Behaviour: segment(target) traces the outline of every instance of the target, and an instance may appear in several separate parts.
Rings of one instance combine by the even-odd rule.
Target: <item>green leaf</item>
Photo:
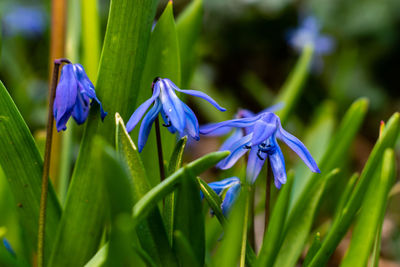
[[[179,42],[180,53],[181,75],[181,85],[184,89],[188,87],[192,76],[197,59],[196,48],[196,43],[198,40],[201,32],[203,15],[203,0],[193,0],[188,6],[180,15],[177,20],[177,30]]]
[[[314,256],[317,252],[321,246],[320,234],[321,233],[317,232],[314,237],[314,239],[310,247],[303,263],[303,266],[307,266],[311,261]]]
[[[83,53],[82,62],[85,67],[86,72],[89,78],[96,81],[98,68],[100,57],[101,48],[100,29],[100,22],[98,5],[96,0],[86,0],[81,2],[82,24],[82,41]]]
[[[293,109],[296,103],[299,98],[304,84],[309,72],[309,68],[313,57],[313,50],[314,50],[312,46],[305,46],[301,55],[292,73],[291,73],[282,87],[279,94],[276,99],[275,103],[284,103],[284,107],[280,110],[277,113],[281,120],[283,124],[286,122],[290,113]]]
[[[157,203],[163,199],[167,195],[176,189],[177,185],[184,176],[185,170],[190,171],[193,175],[197,175],[203,172],[217,163],[228,155],[229,155],[229,151],[223,151],[221,152],[214,152],[206,155],[190,163],[185,167],[180,169],[153,188],[143,197],[137,202],[133,209],[133,216],[135,221],[139,221],[146,217],[146,216],[150,210],[157,205]]]
[[[57,234],[55,246],[50,259],[49,266],[72,266],[85,264],[95,253],[100,242],[103,232],[103,226],[106,220],[108,205],[109,205],[104,197],[105,193],[104,181],[101,177],[107,168],[103,162],[97,166],[89,163],[86,167],[91,176],[83,176],[78,180],[76,179],[72,180],[68,194],[62,219],[59,226],[59,230]],[[100,143],[91,140],[92,149],[90,159],[94,162],[99,162],[99,152],[102,148]],[[68,253],[74,250],[74,253]]]
[[[393,147],[400,131],[400,118],[399,113],[395,113],[389,120],[385,129],[375,145],[360,176],[359,180],[353,193],[339,218],[332,226],[324,240],[320,249],[309,266],[321,266],[325,264],[349,228],[354,216],[361,206],[366,191],[375,171],[379,164],[384,152],[388,148]]]
[[[334,169],[325,176],[321,177],[314,183],[313,187],[308,187],[307,194],[298,201],[290,214],[285,225],[284,235],[284,239],[274,264],[274,266],[294,266],[296,263],[302,251],[310,232],[316,211],[322,195],[327,185],[331,180],[335,178],[339,171],[338,169]]]
[[[167,196],[165,200],[163,213],[165,225],[166,225],[167,233],[169,239],[172,245],[174,221],[175,199],[175,192],[173,192]],[[182,159],[187,140],[187,136],[185,136],[179,140],[170,158],[168,169],[168,175],[172,174],[180,168],[182,164]]]
[[[151,88],[151,84],[155,77],[168,78],[180,87],[181,73],[179,46],[175,23],[173,13],[173,4],[170,0],[158,21],[151,35],[146,61],[145,69],[142,77],[140,86],[141,90],[138,100],[138,104],[142,103],[150,97],[152,93]],[[158,162],[154,160],[154,156],[157,149],[154,128],[150,133],[145,147],[141,153],[142,158],[144,163],[151,186],[154,186],[160,182],[159,173],[159,169]],[[176,136],[170,133],[166,127],[160,127],[162,140],[163,156],[165,160],[170,156],[174,148]],[[137,140],[139,127],[136,127],[133,132],[134,139]]]
[[[133,249],[132,244],[138,243],[137,237],[131,221],[132,221],[130,214],[133,203],[133,183],[127,171],[129,169],[123,165],[123,161],[119,161],[119,157],[112,148],[105,143],[100,137],[95,140],[95,147],[100,148],[97,152],[97,158],[93,158],[102,164],[102,169],[101,176],[96,178],[104,181],[108,194],[108,199],[110,204],[111,224],[111,231],[106,261],[105,266],[145,266],[137,254]]]
[[[350,245],[346,255],[342,261],[341,266],[367,266],[376,237],[376,235],[380,230],[379,228],[384,218],[388,196],[390,189],[394,183],[396,176],[396,168],[395,157],[393,149],[388,148],[384,152],[381,171],[378,170],[370,184],[364,198],[360,213],[353,231]]]
[[[283,187],[274,206],[271,216],[267,231],[264,235],[263,242],[259,253],[259,257],[257,262],[257,266],[271,266],[273,262],[273,259],[275,259],[283,240],[283,233],[285,220],[289,205],[290,196],[292,189],[294,178],[294,173],[290,172],[287,177],[287,183]]]
[[[117,111],[124,117],[130,115],[134,108],[139,92],[140,79],[142,75],[146,56],[152,23],[156,9],[157,0],[142,1],[120,0],[112,0],[103,47],[96,86],[96,94],[102,102],[105,109],[109,114],[113,114]],[[57,237],[58,241],[53,251],[53,258],[52,262],[54,266],[80,266],[84,264],[91,258],[98,248],[104,225],[105,209],[100,209],[107,205],[99,189],[101,183],[93,179],[93,172],[101,166],[101,162],[92,161],[92,155],[96,153],[92,146],[92,139],[97,134],[109,142],[113,142],[114,134],[114,119],[110,116],[106,117],[103,124],[100,119],[98,105],[93,105],[90,112],[79,154],[72,179],[65,206],[66,215],[62,217]],[[82,217],[87,218],[95,209],[99,209],[97,213],[82,225]],[[91,199],[93,202],[85,206],[85,201]],[[84,211],[84,206],[88,212],[83,215],[79,213]]]
[[[222,202],[220,197],[215,193],[207,183],[200,178],[197,178],[200,188],[206,200],[213,211],[215,215],[223,226],[225,226],[226,222],[225,216],[224,216],[222,212],[221,207]]]
[[[173,247],[177,254],[177,258],[180,260],[181,266],[204,266],[205,248],[205,239],[204,220],[200,198],[200,191],[195,180],[195,176],[188,170],[184,167],[184,176],[178,186],[176,193],[176,208],[174,214],[174,233],[179,232],[182,236],[183,240],[190,240],[190,247],[194,254],[194,258],[189,254],[187,252],[186,246],[182,246],[182,242],[177,242],[174,238]]]
[[[184,235],[178,230],[174,232],[174,245],[176,248],[181,258],[181,262],[183,262],[186,264],[191,264],[189,265],[181,265],[184,266],[192,266],[196,267],[201,266],[198,261],[192,247],[190,243]]]
[[[37,241],[41,185],[43,162],[32,136],[28,128],[11,98],[3,84],[0,81],[0,147],[0,164],[3,170],[15,200],[14,205],[18,207],[17,211],[21,223],[25,232],[26,243],[31,254],[36,249]],[[57,229],[61,214],[61,209],[53,188],[49,183],[49,193],[48,197],[45,239],[45,261],[49,256],[54,242]]]
[[[93,257],[89,262],[85,264],[85,267],[94,267],[103,266],[104,262],[105,262],[108,251],[108,243],[101,247],[101,248]]]
[[[134,143],[127,132],[122,119],[117,112],[115,116],[116,124],[116,148],[121,158],[127,165],[130,176],[133,193],[133,203],[135,203],[141,199],[150,189],[149,182],[139,154]],[[154,208],[146,219],[145,221],[139,223],[137,229],[137,233],[143,248],[145,251],[153,256],[154,261],[159,263],[173,261],[172,249],[168,241],[167,234],[158,208]]]
[[[339,217],[341,213],[343,208],[348,201],[354,189],[355,185],[359,178],[359,174],[358,173],[354,173],[350,178],[348,183],[347,184],[345,189],[341,195],[338,203],[336,207],[335,215],[334,216],[334,220],[338,218],[338,215]]]
[[[229,223],[226,226],[224,233],[224,237],[219,248],[216,252],[214,256],[214,265],[220,267],[229,266],[236,266],[239,259],[240,259],[239,266],[244,266],[244,252],[246,251],[246,247],[244,243],[246,243],[247,223],[248,210],[249,202],[249,197],[248,188],[242,186],[241,191],[232,209],[228,218]]]

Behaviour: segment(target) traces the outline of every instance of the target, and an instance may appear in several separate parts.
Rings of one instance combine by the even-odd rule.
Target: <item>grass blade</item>
[[[0,81],[0,147],[0,163],[8,182],[14,198],[20,220],[26,235],[26,243],[31,253],[36,250],[38,228],[39,208],[41,188],[41,182],[43,161],[37,148],[33,138],[28,128],[11,98],[3,84]],[[58,224],[61,216],[61,209],[53,188],[49,183],[49,191],[47,209],[47,214],[45,238],[45,258],[49,256],[54,242]]]

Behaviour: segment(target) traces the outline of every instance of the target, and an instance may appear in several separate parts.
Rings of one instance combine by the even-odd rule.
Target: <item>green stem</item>
[[[51,150],[53,131],[53,124],[54,120],[53,113],[53,108],[56,88],[58,81],[59,68],[62,63],[71,63],[65,59],[59,59],[54,61],[54,65],[51,85],[49,88],[49,103],[48,118],[45,149],[43,168],[42,182],[41,193],[40,205],[39,218],[38,241],[38,267],[44,267],[44,244],[45,228],[47,199],[48,191],[49,175],[51,154]]]
[[[269,159],[267,159],[267,170],[266,185],[265,204],[265,216],[264,229],[264,233],[266,233],[268,228],[269,221],[270,215],[270,210],[271,194],[271,190],[272,176],[271,169],[269,166]]]
[[[165,175],[164,164],[162,146],[161,136],[159,122],[158,116],[155,120],[155,124],[156,138],[158,155],[159,167],[160,175],[160,179],[161,183],[165,178]],[[154,84],[161,78],[157,77],[156,77],[153,82],[152,85],[152,94],[154,89]]]

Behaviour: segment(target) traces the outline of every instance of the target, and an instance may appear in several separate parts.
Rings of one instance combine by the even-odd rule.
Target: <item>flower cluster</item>
[[[265,112],[251,117],[252,113],[246,111],[241,114],[251,115],[248,117],[240,118],[204,126],[200,129],[200,133],[205,135],[234,128],[241,128],[241,131],[236,131],[223,145],[221,149],[230,151],[231,153],[228,157],[220,162],[217,166],[222,169],[227,169],[233,166],[238,160],[242,156],[248,151],[250,151],[249,156],[246,175],[249,182],[254,183],[260,172],[265,161],[268,156],[274,176],[275,186],[279,189],[282,184],[286,183],[286,172],[284,158],[281,150],[277,142],[277,138],[284,142],[294,151],[295,151],[304,162],[313,172],[320,172],[316,163],[307,149],[301,141],[283,129],[279,117],[271,112]]]
[[[59,83],[57,86],[53,109],[53,113],[56,121],[56,127],[58,131],[66,130],[66,124],[70,117],[72,116],[77,123],[80,124],[84,123],[88,117],[90,105],[91,104],[90,100],[93,100],[100,105],[101,117],[103,120],[107,114],[103,109],[102,105],[95,93],[94,86],[86,74],[81,64],[67,64],[63,66]]]

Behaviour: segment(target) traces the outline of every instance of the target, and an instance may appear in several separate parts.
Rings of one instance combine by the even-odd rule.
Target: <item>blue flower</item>
[[[40,6],[29,6],[13,5],[9,8],[5,8],[5,11],[3,19],[3,26],[4,32],[6,36],[11,36],[22,35],[26,37],[35,37],[42,34],[46,28],[47,24],[47,18],[45,10]]]
[[[335,46],[335,43],[332,37],[325,35],[320,34],[320,26],[316,18],[312,16],[308,16],[301,21],[301,25],[296,29],[289,31],[288,36],[288,43],[293,49],[299,53],[302,52],[305,46],[310,45],[313,47],[315,54],[313,61],[313,67],[315,70],[322,69],[323,63],[322,59],[322,55],[328,54],[332,52]]]
[[[53,109],[54,117],[56,121],[57,131],[66,130],[66,124],[72,114],[72,116],[78,124],[84,123],[87,119],[91,102],[89,101],[92,99],[100,105],[101,117],[102,121],[108,113],[103,110],[102,105],[95,93],[94,86],[86,74],[81,64],[67,64],[63,66],[59,83],[57,86]]]
[[[200,129],[200,134],[211,134],[216,131],[226,128],[243,128],[241,136],[238,134],[231,140],[227,140],[222,149],[230,150],[231,154],[227,158],[218,163],[217,167],[223,169],[227,169],[233,166],[241,156],[250,150],[246,174],[248,182],[254,183],[260,172],[267,157],[269,157],[270,164],[274,175],[275,187],[280,188],[282,184],[286,183],[286,172],[284,158],[281,150],[277,142],[277,138],[287,144],[303,161],[313,172],[320,172],[316,163],[307,149],[301,141],[283,129],[279,117],[273,113],[266,112],[252,117],[236,119],[205,126]]]
[[[236,177],[230,177],[232,178],[227,178],[217,182],[213,182],[208,184],[213,191],[221,198],[222,202],[221,206],[222,212],[225,216],[227,216],[240,191],[241,187],[240,179]],[[204,197],[202,192],[200,192],[202,198]]]
[[[141,152],[148,138],[153,122],[157,117],[160,112],[165,124],[162,124],[172,133],[178,132],[181,136],[188,135],[194,139],[199,141],[199,125],[196,116],[190,108],[177,97],[175,91],[202,98],[210,103],[220,111],[225,111],[225,109],[220,106],[209,96],[202,92],[194,90],[183,90],[178,88],[171,80],[167,79],[156,78],[153,83],[153,93],[152,97],[139,106],[130,118],[126,126],[128,132],[131,132],[136,126],[152,103],[155,104],[144,117],[140,128],[138,144],[139,152]]]
[[[3,244],[6,249],[9,253],[15,257],[16,255],[12,247],[6,238],[3,238]]]

